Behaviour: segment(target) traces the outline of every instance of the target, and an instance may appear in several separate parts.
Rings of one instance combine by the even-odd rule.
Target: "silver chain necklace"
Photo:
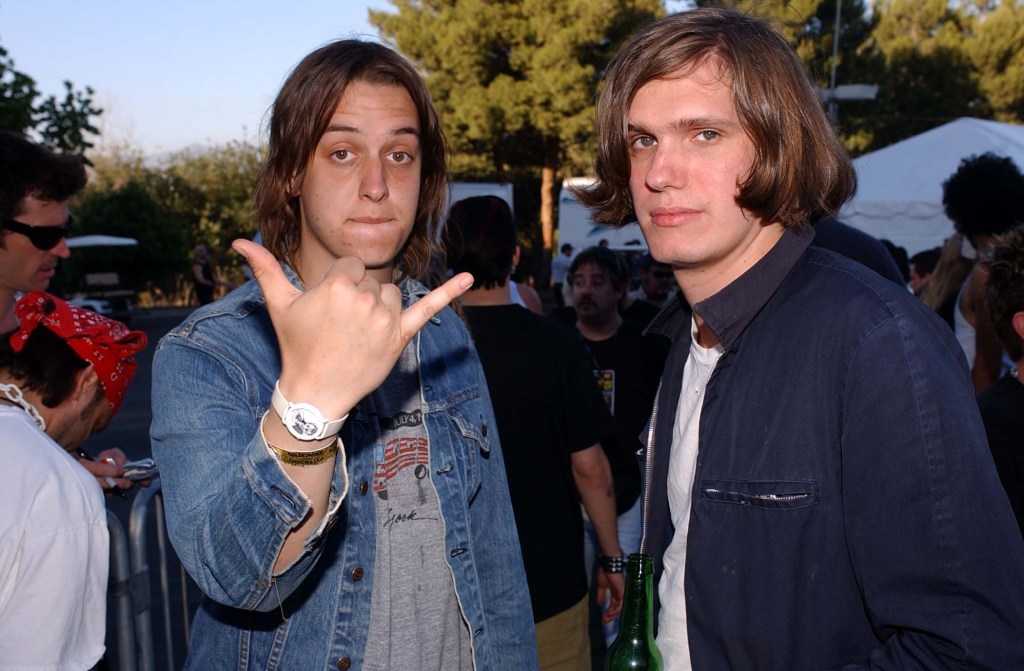
[[[10,384],[0,383],[0,391],[6,399],[22,408],[37,424],[41,430],[45,431],[46,427],[46,422],[34,405],[25,399],[22,391],[16,384]]]

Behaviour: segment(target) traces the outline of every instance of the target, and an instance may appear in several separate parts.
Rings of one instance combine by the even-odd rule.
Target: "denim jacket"
[[[646,470],[644,549],[655,556],[657,573],[673,533],[666,487],[675,414],[689,348],[692,310],[701,316],[725,348],[708,381],[700,421],[683,582],[692,668],[707,671],[723,669],[806,671],[830,669],[1024,669],[1024,546],[992,463],[963,355],[947,326],[904,289],[849,260],[809,245],[814,232],[786,232],[773,249],[741,277],[692,309],[680,298],[656,317],[649,330],[674,338],[657,402],[644,463]]]
[[[281,368],[277,341],[259,286],[251,281],[219,301],[198,310],[160,341],[154,360],[152,441],[165,495],[169,535],[180,559],[205,596],[194,621],[187,669],[361,669],[368,632],[377,528],[373,497],[374,445],[381,440],[378,427],[357,406],[342,429],[344,452],[336,461],[327,515],[296,560],[276,576],[272,569],[287,534],[309,512],[309,502],[266,449],[258,428]],[[462,612],[469,625],[476,671],[536,669],[536,644],[528,592],[493,414],[482,370],[464,326],[450,309],[436,315],[416,336],[425,422],[429,437],[431,479],[438,495],[444,526],[444,550]],[[408,280],[401,284],[407,305],[427,293],[421,284]],[[300,286],[292,269],[284,267],[291,281]]]

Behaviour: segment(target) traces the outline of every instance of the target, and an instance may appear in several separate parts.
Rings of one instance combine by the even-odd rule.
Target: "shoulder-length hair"
[[[418,113],[422,162],[419,201],[412,231],[395,264],[406,276],[423,277],[436,246],[448,194],[447,146],[437,113],[423,80],[407,60],[390,48],[376,43],[350,39],[332,42],[307,55],[295,68],[284,83],[273,105],[267,152],[259,173],[254,193],[254,207],[264,244],[277,258],[294,266],[294,257],[300,242],[300,202],[290,185],[301,182],[310,160],[346,88],[354,81],[400,86],[408,91]]]
[[[727,8],[704,8],[669,16],[650,25],[619,53],[605,79],[598,103],[596,185],[578,192],[579,200],[594,210],[593,221],[618,227],[636,219],[629,187],[630,161],[627,130],[628,112],[636,92],[650,80],[684,77],[705,62],[717,65],[725,82],[731,85],[738,118],[755,147],[755,157],[749,174],[740,182],[737,203],[766,223],[777,222],[796,228],[835,213],[856,189],[856,175],[845,150],[839,143],[801,61],[785,40],[764,21]]]

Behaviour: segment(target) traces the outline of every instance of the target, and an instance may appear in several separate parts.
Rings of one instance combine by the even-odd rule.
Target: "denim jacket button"
[[[361,567],[357,567],[351,571],[351,577],[353,581],[357,582],[361,580],[364,574],[364,569]]]
[[[351,664],[351,659],[347,656],[346,657],[340,658],[337,663],[337,668],[341,671],[345,671],[350,668]]]
[[[367,493],[368,489],[368,485],[367,481],[363,480],[359,486],[359,491],[360,495],[364,495]]]

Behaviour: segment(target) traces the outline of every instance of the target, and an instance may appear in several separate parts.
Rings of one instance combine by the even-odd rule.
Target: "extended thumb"
[[[232,242],[232,248],[244,258],[250,267],[265,296],[275,295],[281,292],[289,293],[294,288],[283,273],[277,260],[268,250],[261,245],[252,241],[243,239],[237,239]]]

